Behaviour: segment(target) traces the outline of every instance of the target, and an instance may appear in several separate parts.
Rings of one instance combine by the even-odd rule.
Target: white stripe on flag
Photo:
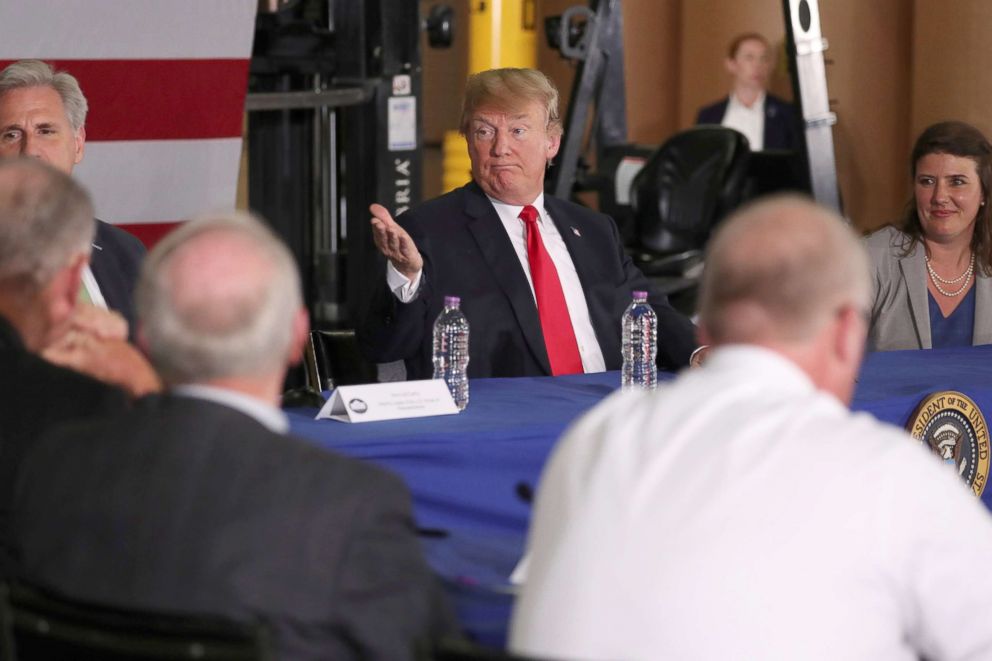
[[[236,200],[236,187],[242,141],[238,138],[218,139],[149,141],[87,142],[84,160],[74,170],[74,175],[91,191],[98,217],[110,223],[140,223],[185,220],[205,211],[232,208]]]
[[[256,0],[1,0],[0,5],[0,59],[162,59],[247,58],[251,50],[257,6]]]

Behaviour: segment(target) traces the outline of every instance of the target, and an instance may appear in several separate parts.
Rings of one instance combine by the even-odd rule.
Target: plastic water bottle
[[[622,319],[622,389],[627,390],[635,388],[654,389],[657,383],[656,357],[657,353],[657,317],[652,307],[647,301],[647,292],[634,290],[632,303],[627,307]]]
[[[463,410],[469,402],[469,387],[467,375],[467,368],[469,360],[469,325],[466,318],[459,308],[461,298],[452,296],[445,296],[444,309],[435,322],[433,329],[433,358],[434,372],[433,379],[444,379],[455,403],[459,410]]]

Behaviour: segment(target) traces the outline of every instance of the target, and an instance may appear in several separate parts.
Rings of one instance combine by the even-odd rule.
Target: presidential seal
[[[969,398],[960,392],[942,391],[927,396],[919,405],[907,425],[907,429],[913,436],[926,444],[931,451],[952,467],[971,488],[976,496],[981,496],[987,482],[990,463],[990,450],[989,434],[985,419],[979,407]]]

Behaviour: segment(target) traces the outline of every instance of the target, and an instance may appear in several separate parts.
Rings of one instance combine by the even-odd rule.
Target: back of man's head
[[[207,216],[189,222],[166,237],[147,255],[136,291],[136,304],[140,325],[140,336],[154,366],[168,385],[260,379],[281,383],[286,368],[295,358],[300,328],[307,326],[296,263],[286,246],[260,221],[242,212]]]
[[[868,258],[856,236],[839,216],[799,196],[775,196],[744,207],[725,222],[709,244],[700,296],[700,322],[705,334],[715,344],[741,343],[771,345],[799,345],[812,339],[843,308],[848,307],[860,314],[868,307],[870,293]]]
[[[34,159],[18,158],[0,161],[0,291],[0,304],[5,315],[24,332],[23,321],[29,317],[47,319],[43,326],[32,325],[33,330],[47,332],[51,326],[60,324],[72,311],[71,301],[63,296],[40,296],[58,278],[69,268],[77,272],[65,278],[66,297],[78,294],[78,273],[90,253],[95,227],[92,204],[88,193],[67,175]],[[22,337],[29,348],[36,349],[49,338]],[[59,307],[59,311],[39,309],[46,307]]]

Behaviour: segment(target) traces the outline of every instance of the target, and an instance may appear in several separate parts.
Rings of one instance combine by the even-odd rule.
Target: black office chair
[[[415,657],[416,661],[539,661],[531,657],[519,656],[511,653],[483,647],[462,639],[444,638],[440,640],[422,644],[417,647]]]
[[[51,591],[22,584],[0,585],[0,657],[6,661],[39,661],[43,660],[102,661],[130,660],[135,661],[196,659],[202,661],[268,661],[274,659],[268,633],[262,625],[235,622],[221,618],[164,614],[117,609],[64,598]]]
[[[634,179],[631,186],[631,202],[634,209],[635,227],[634,260],[645,275],[654,280],[661,290],[669,294],[694,286],[702,269],[702,252],[711,233],[720,220],[742,201],[750,151],[746,137],[733,129],[708,125],[695,127],[674,135],[655,152]]]
[[[317,392],[332,389],[340,385],[351,385],[377,382],[377,369],[375,364],[368,361],[362,356],[353,330],[311,330],[305,353],[305,366],[308,388]]]

